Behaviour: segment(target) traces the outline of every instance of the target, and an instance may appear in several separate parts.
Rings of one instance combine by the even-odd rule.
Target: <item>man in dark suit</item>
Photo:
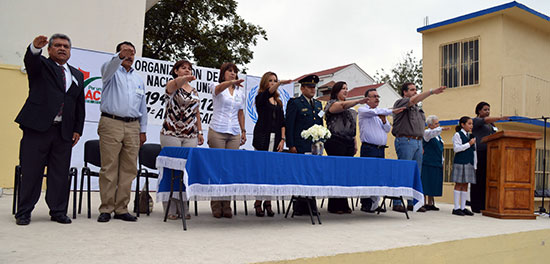
[[[291,153],[300,153],[311,152],[311,148],[312,142],[301,137],[301,132],[309,128],[314,125],[323,125],[323,114],[321,102],[313,98],[316,91],[316,84],[320,81],[317,75],[308,75],[300,80],[302,96],[290,99],[287,104],[285,121],[287,145]],[[314,214],[318,213],[315,198],[308,198],[298,197],[298,200],[293,204],[294,215],[309,215],[309,210],[307,204],[309,202]]]
[[[68,175],[69,171],[72,147],[77,143],[82,133],[85,114],[83,74],[73,67],[66,64],[70,57],[71,43],[67,35],[55,34],[48,40],[46,36],[37,36],[27,49],[24,60],[29,82],[29,94],[24,105],[15,120],[23,131],[23,135],[20,145],[20,163],[22,171],[20,198],[16,215],[16,225],[29,225],[31,218],[31,213],[40,196],[45,165],[47,167],[47,179],[46,202],[50,210],[51,221],[66,224],[72,223],[67,213],[70,180]],[[49,59],[41,56],[41,49],[48,44]]]

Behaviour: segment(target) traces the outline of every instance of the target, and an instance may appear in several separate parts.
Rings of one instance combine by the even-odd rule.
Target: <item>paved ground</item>
[[[550,218],[541,216],[534,220],[502,220],[476,215],[472,217],[460,217],[451,215],[452,206],[448,204],[437,204],[442,210],[438,212],[413,213],[410,220],[405,219],[404,214],[393,212],[377,215],[355,211],[350,215],[335,215],[326,213],[326,208],[321,209],[323,225],[311,225],[308,217],[299,217],[284,219],[282,215],[259,218],[252,215],[244,216],[242,202],[238,203],[239,211],[237,216],[232,219],[216,219],[211,216],[208,202],[199,202],[199,215],[188,222],[188,231],[182,231],[181,221],[162,222],[161,204],[156,204],[152,216],[142,216],[136,224],[113,219],[108,223],[96,223],[99,194],[93,192],[92,220],[80,215],[69,225],[63,225],[50,221],[43,197],[38,203],[29,226],[17,226],[11,212],[12,190],[4,189],[4,194],[0,199],[0,263],[117,263],[122,262],[143,263],[245,263],[333,255],[341,253],[363,252],[447,241],[550,228]],[[252,202],[248,202],[251,214]]]

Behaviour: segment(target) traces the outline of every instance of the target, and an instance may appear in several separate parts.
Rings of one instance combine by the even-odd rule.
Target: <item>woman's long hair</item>
[[[228,62],[225,63],[224,62],[220,68],[219,83],[226,81],[225,78],[225,72],[230,69],[234,69],[233,70],[236,74],[236,79],[238,79],[238,70],[237,66],[234,63]]]
[[[343,81],[338,81],[340,82],[335,83],[331,90],[331,91],[330,99],[338,99],[338,93],[342,90],[344,85],[347,85],[347,83]]]
[[[278,79],[277,75],[273,72],[267,72],[263,74],[263,75],[260,82],[258,94],[259,93],[263,92],[269,89],[269,78],[274,75],[277,81]],[[277,104],[277,105],[282,107],[282,102],[279,97],[280,97],[278,90],[277,88],[272,96],[275,100]]]

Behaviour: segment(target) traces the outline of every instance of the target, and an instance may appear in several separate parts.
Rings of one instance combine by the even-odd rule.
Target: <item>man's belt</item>
[[[385,145],[377,145],[365,142],[362,142],[363,145],[365,145],[380,149],[384,149],[389,147]]]
[[[139,120],[139,118],[137,117],[122,117],[106,113],[102,113],[101,116],[108,117],[113,119],[118,120],[125,122],[133,122]]]
[[[402,135],[397,137],[405,137],[411,139],[421,140],[423,138],[419,136],[412,136]]]

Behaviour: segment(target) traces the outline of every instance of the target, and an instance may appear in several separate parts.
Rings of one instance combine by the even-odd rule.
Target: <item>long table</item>
[[[257,196],[290,196],[347,197],[388,196],[401,196],[417,200],[415,211],[424,204],[420,174],[416,162],[412,161],[370,158],[307,155],[275,152],[198,148],[164,147],[157,158],[156,165],[160,172],[157,201],[167,201],[170,190],[170,176],[173,170],[184,173],[183,181],[187,199],[192,198],[240,197],[248,196],[253,199]],[[174,183],[174,198],[177,198],[178,183]]]

